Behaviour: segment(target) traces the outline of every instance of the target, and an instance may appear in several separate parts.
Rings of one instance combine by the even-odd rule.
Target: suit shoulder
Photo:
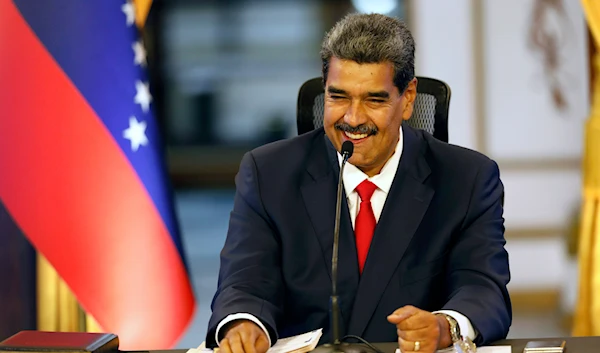
[[[476,170],[485,165],[494,165],[497,163],[484,154],[475,150],[441,141],[435,138],[429,134],[424,132],[423,134],[428,145],[429,153],[436,161],[444,165],[451,166],[456,169],[461,168],[474,169]]]
[[[283,162],[287,166],[293,161],[299,161],[304,159],[315,143],[322,143],[324,136],[324,130],[321,128],[298,136],[269,143],[256,148],[249,152],[255,160],[258,167],[273,166],[281,166]]]

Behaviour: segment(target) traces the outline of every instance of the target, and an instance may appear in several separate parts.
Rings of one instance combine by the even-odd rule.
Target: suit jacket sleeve
[[[478,333],[475,343],[482,344],[505,338],[508,333],[512,318],[511,302],[506,286],[510,278],[508,255],[505,249],[503,209],[503,201],[504,189],[499,177],[499,171],[496,162],[489,160],[477,172],[471,195],[467,213],[460,231],[456,236],[450,255],[448,278],[449,298],[443,309],[457,311],[468,317]]]
[[[228,234],[220,256],[221,262],[217,292],[212,303],[212,313],[209,323],[206,340],[208,347],[216,347],[215,332],[219,322],[231,314],[240,313],[249,313],[259,319],[266,327],[274,345],[277,338],[277,323],[281,313],[283,295],[279,240],[275,228],[262,204],[259,187],[258,172],[255,161],[251,153],[247,153],[243,158],[236,179],[236,191],[233,209],[231,213]]]

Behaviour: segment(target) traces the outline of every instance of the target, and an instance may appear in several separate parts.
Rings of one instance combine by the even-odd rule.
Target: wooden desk
[[[522,353],[527,342],[534,340],[549,340],[562,339],[566,340],[566,344],[565,353],[594,353],[600,351],[600,337],[568,337],[564,338],[542,338],[516,339],[502,340],[494,343],[493,345],[508,345],[512,346],[512,353]],[[394,353],[397,347],[397,343],[375,343],[374,345],[386,353]],[[372,353],[372,350],[363,345],[352,345],[357,349],[353,349],[352,352],[361,353]],[[185,353],[187,350],[164,350],[162,351],[152,351],[152,353]],[[318,352],[319,348],[318,346],[314,352]]]
[[[593,337],[573,337],[551,338],[540,338],[516,339],[502,340],[494,343],[493,345],[508,345],[512,346],[512,353],[522,353],[526,343],[530,341],[547,340],[562,339],[566,341],[565,353],[591,353],[600,351],[600,337],[595,336]]]

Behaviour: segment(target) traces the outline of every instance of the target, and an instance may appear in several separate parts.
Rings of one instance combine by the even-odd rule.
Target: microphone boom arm
[[[342,148],[342,162],[340,168],[337,191],[336,204],[333,247],[332,256],[332,293],[330,301],[332,336],[332,342],[334,346],[340,345],[339,320],[339,299],[337,293],[337,274],[339,239],[339,232],[341,213],[341,205],[343,181],[342,178],[345,165],[352,153],[353,145],[349,148]]]

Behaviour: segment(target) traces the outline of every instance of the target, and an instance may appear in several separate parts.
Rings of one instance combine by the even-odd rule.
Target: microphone
[[[367,352],[362,346],[346,343],[341,343],[339,319],[340,315],[339,300],[337,293],[337,274],[339,239],[339,229],[340,225],[342,197],[343,175],[343,171],[346,163],[353,153],[354,145],[351,141],[345,141],[342,145],[341,149],[342,161],[340,168],[338,181],[336,207],[333,244],[332,261],[332,293],[330,299],[330,316],[332,332],[331,342],[315,348],[311,353],[358,353]],[[376,353],[383,353],[382,351],[365,340],[361,337],[349,335],[344,338],[352,338],[361,342]]]
[[[330,310],[332,333],[332,343],[336,349],[340,344],[339,321],[339,299],[337,293],[337,272],[339,240],[340,215],[341,211],[343,179],[343,170],[348,159],[352,156],[354,148],[353,143],[347,140],[342,145],[341,149],[342,161],[339,174],[337,192],[335,220],[332,259],[332,293],[330,299]]]

